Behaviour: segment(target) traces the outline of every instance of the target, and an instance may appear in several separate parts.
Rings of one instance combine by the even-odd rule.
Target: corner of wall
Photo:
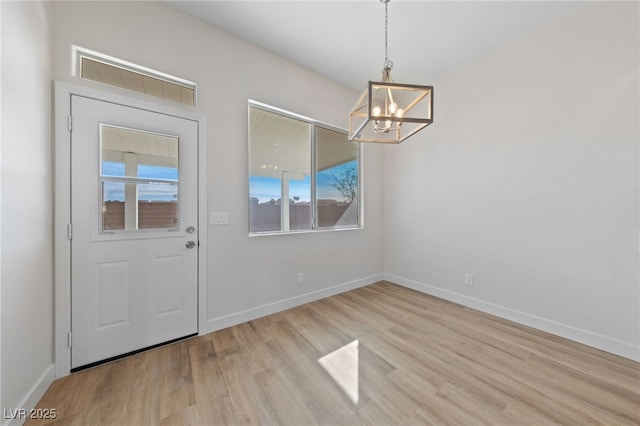
[[[24,413],[33,408],[53,380],[53,329],[54,307],[53,299],[52,184],[52,89],[51,85],[52,65],[53,5],[46,1],[28,2],[1,2],[1,50],[0,99],[2,106],[2,144],[0,198],[5,201],[1,205],[0,239],[1,243],[0,260],[2,265],[0,310],[0,404],[6,424],[24,420]],[[9,139],[20,143],[6,144]],[[29,90],[17,90],[26,86]]]

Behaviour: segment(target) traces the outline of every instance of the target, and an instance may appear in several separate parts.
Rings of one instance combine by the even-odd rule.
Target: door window
[[[179,153],[179,138],[172,136],[101,124],[100,129],[101,158],[100,163],[101,200],[102,208],[101,233],[129,232],[147,229],[158,229],[174,230],[178,229]]]

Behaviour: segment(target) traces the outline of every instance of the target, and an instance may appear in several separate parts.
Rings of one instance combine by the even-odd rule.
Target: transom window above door
[[[73,46],[73,57],[76,63],[74,71],[80,78],[141,93],[180,104],[191,106],[197,105],[197,83],[117,58],[77,46]]]

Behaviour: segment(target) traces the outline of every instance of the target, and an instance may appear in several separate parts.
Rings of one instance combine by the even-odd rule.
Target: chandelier
[[[380,0],[385,6],[385,60],[382,72],[382,81],[369,81],[367,86],[351,111],[349,117],[349,142],[400,143],[433,122],[433,86],[427,86],[395,83],[390,76],[393,63],[388,56],[388,4],[390,0]]]

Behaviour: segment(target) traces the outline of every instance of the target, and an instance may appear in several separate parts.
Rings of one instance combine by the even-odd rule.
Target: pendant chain
[[[388,3],[385,3],[385,66],[386,68],[389,63],[388,50]]]

